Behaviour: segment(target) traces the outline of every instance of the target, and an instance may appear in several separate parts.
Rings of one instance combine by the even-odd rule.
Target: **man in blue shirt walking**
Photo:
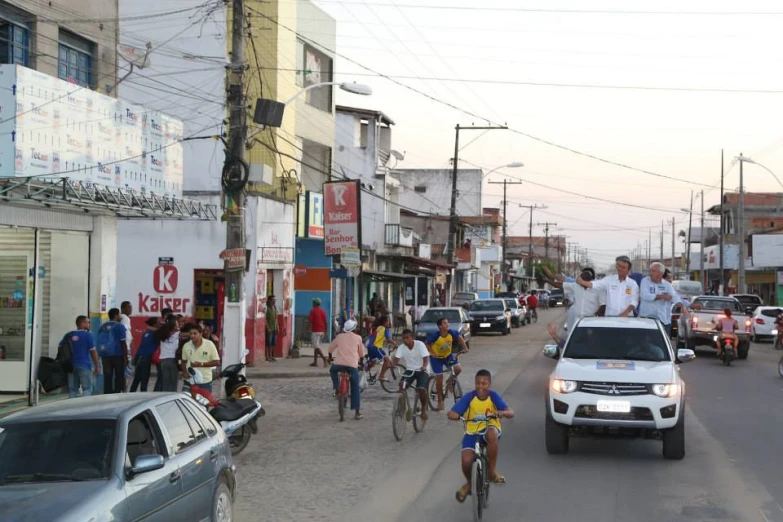
[[[69,398],[74,398],[78,396],[80,386],[82,390],[82,396],[91,396],[93,388],[93,374],[99,374],[99,362],[94,340],[90,330],[89,319],[85,316],[81,315],[76,318],[76,330],[67,333],[63,338],[60,345],[70,344],[71,358],[70,362],[72,371],[68,373]]]

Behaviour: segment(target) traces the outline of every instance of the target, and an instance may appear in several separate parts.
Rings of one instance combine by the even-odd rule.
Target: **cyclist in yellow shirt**
[[[443,410],[443,377],[444,369],[453,367],[455,375],[461,374],[461,369],[453,351],[453,344],[458,341],[461,350],[455,354],[467,353],[468,349],[466,344],[460,333],[449,328],[449,322],[444,316],[437,320],[438,331],[432,333],[426,338],[425,343],[431,355],[430,362],[433,372],[436,377],[436,383],[438,398],[438,410]]]

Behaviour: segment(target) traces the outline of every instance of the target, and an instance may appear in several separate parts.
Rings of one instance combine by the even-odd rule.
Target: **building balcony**
[[[385,244],[388,246],[395,246],[408,247],[412,248],[414,243],[414,233],[412,228],[396,224],[385,224]]]

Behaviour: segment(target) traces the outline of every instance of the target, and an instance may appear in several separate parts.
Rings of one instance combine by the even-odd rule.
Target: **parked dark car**
[[[753,314],[756,308],[764,305],[763,301],[759,296],[751,294],[733,294],[729,297],[733,297],[738,300],[745,310],[746,313]]]
[[[511,333],[511,312],[506,304],[504,299],[484,299],[471,302],[468,310],[471,320],[471,330],[473,334],[492,332],[498,332],[505,336]]]
[[[563,306],[565,302],[565,297],[563,289],[553,289],[549,294],[549,307]]]
[[[101,395],[61,401],[29,409],[0,420],[0,518],[5,522],[43,520],[54,522],[81,522],[89,520],[135,521],[216,520],[232,520],[235,485],[235,469],[228,440],[220,425],[187,395],[168,393],[135,393],[131,394]]]
[[[436,307],[426,310],[420,320],[416,322],[415,329],[416,339],[424,342],[427,336],[431,333],[438,331],[437,321],[444,316],[448,321],[451,329],[458,331],[462,336],[469,349],[471,335],[470,318],[464,307]]]

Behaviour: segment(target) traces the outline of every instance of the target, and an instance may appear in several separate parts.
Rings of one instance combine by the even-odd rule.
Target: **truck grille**
[[[605,420],[649,421],[654,420],[653,414],[649,408],[641,407],[632,407],[630,413],[600,412],[593,406],[582,405],[577,408],[575,415],[576,418],[581,418]]]
[[[601,395],[618,396],[645,395],[649,393],[647,384],[631,383],[597,382],[581,382],[579,389],[581,392]]]

